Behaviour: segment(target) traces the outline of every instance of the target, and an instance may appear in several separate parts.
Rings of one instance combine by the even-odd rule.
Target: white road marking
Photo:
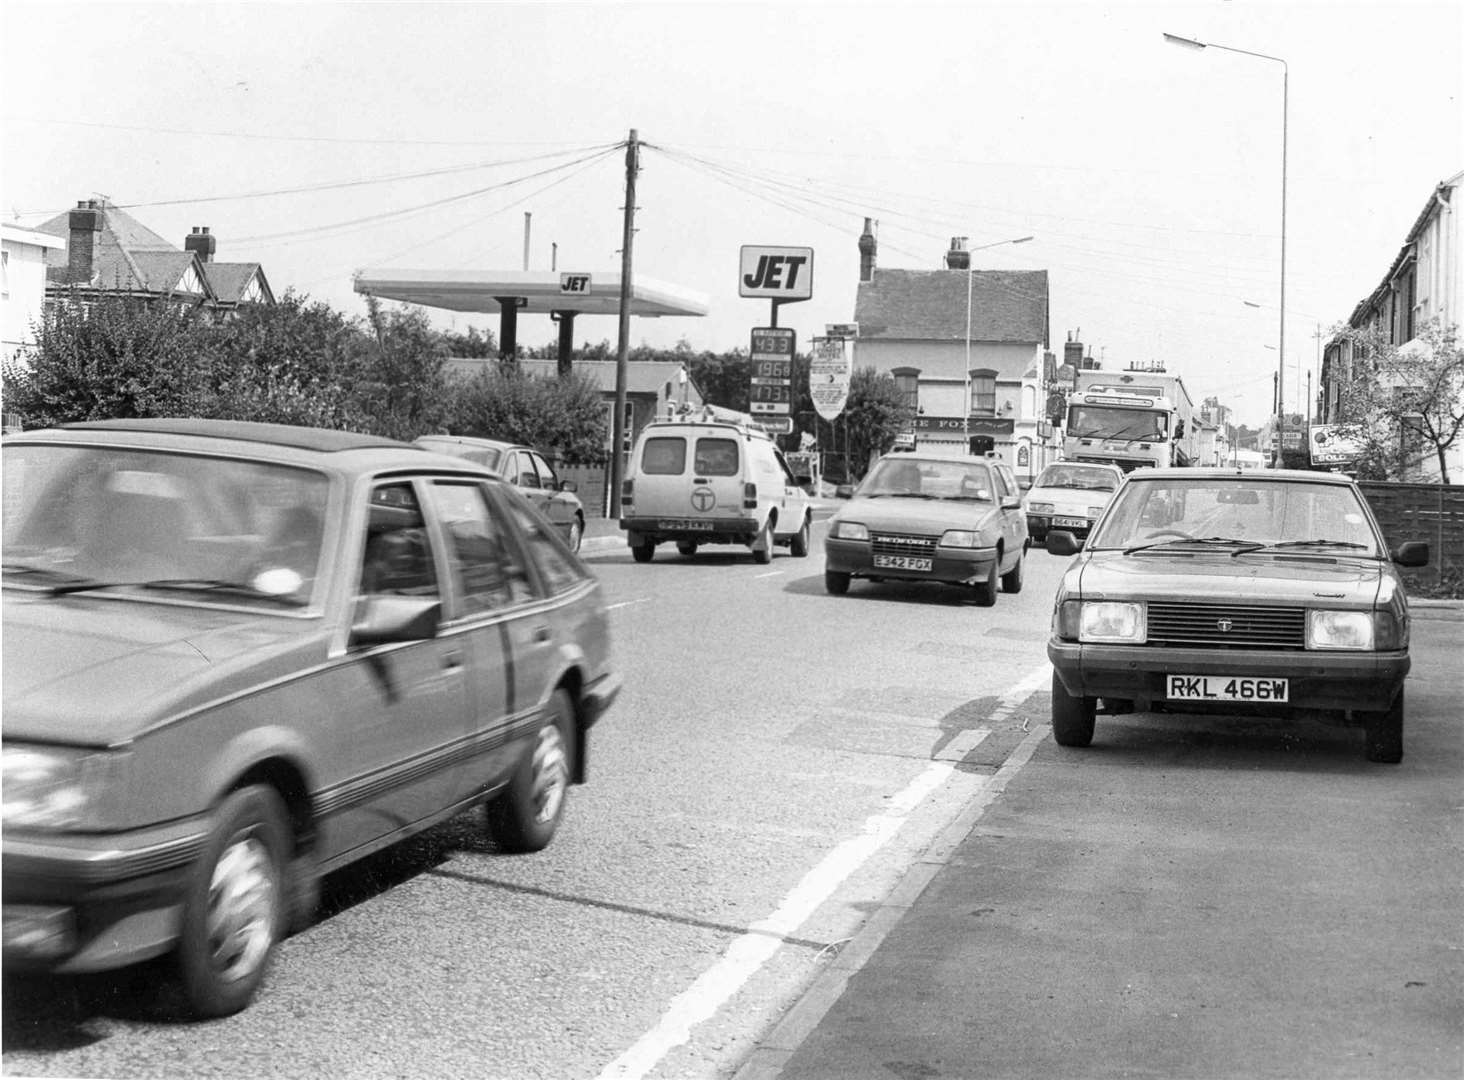
[[[673,1050],[689,1041],[693,1027],[713,1017],[781,947],[783,938],[794,933],[835,890],[856,870],[892,838],[914,810],[944,783],[954,770],[958,759],[932,761],[881,813],[866,819],[860,834],[838,843],[787,895],[771,916],[753,925],[729,945],[720,959],[670,1002],[659,1023],[601,1071],[597,1080],[641,1080]],[[1004,693],[990,719],[1004,719],[1041,684],[1051,667],[1045,661]],[[970,743],[974,747],[990,731],[976,728],[981,734]],[[1008,780],[1031,755],[1027,754],[1007,776]]]
[[[648,602],[649,597],[644,597],[609,605],[607,605],[606,610],[611,611],[636,604]]]
[[[786,572],[783,571],[774,571],[756,575],[757,578],[764,578],[776,576],[780,576]]]

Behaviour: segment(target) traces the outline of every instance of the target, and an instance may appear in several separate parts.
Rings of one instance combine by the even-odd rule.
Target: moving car
[[[622,488],[621,526],[636,562],[651,562],[657,544],[672,541],[681,555],[692,558],[705,545],[747,545],[757,563],[769,563],[777,546],[786,546],[796,558],[809,554],[812,515],[811,500],[771,437],[751,416],[708,405],[698,414],[647,424],[637,440]]]
[[[522,494],[547,517],[573,551],[580,551],[585,529],[585,513],[574,481],[562,480],[543,455],[530,447],[513,443],[453,435],[428,435],[415,439],[415,445],[440,453],[461,457],[481,465],[501,478],[518,487]]]
[[[473,463],[393,441],[340,432],[241,422],[160,419],[92,422],[10,436],[3,443],[3,933],[5,967],[70,973],[103,970],[172,952],[188,1006],[200,1017],[235,1013],[252,999],[279,938],[309,920],[323,875],[476,804],[486,804],[486,828],[503,849],[530,852],[547,846],[561,822],[569,786],[584,781],[588,732],[616,698],[621,682],[609,659],[608,618],[599,582],[514,488]]]
[[[879,459],[848,502],[831,518],[825,543],[825,587],[830,594],[843,595],[849,591],[851,579],[925,581],[967,586],[974,589],[978,605],[994,605],[999,585],[1009,594],[1022,590],[1023,562],[1029,540],[1017,482],[1009,467],[992,458],[942,456],[926,452],[894,452]]]
[[[1194,712],[1285,716],[1322,714],[1364,726],[1366,755],[1373,762],[1398,762],[1402,756],[1410,622],[1404,585],[1396,568],[1427,565],[1429,545],[1410,541],[1390,551],[1357,483],[1342,475],[1290,470],[1247,470],[1232,468],[1140,469],[1128,475],[1085,547],[1066,529],[1049,532],[1047,550],[1059,556],[1078,553],[1059,585],[1048,655],[1054,665],[1052,719],[1055,741],[1074,748],[1090,745],[1100,701],[1104,713]]]
[[[1036,478],[1024,499],[1029,533],[1034,542],[1044,542],[1049,529],[1064,529],[1079,537],[1087,536],[1123,476],[1122,469],[1108,464],[1059,461],[1047,465]]]

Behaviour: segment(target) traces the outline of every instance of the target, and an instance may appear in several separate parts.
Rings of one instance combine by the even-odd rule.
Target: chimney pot
[[[874,232],[875,222],[867,216],[864,220],[864,230],[859,239],[858,244],[860,255],[860,282],[871,282],[875,266],[877,249],[877,242]]]
[[[968,237],[963,236],[951,237],[949,250],[945,256],[945,264],[947,269],[964,271],[969,269],[971,256],[967,249]]]

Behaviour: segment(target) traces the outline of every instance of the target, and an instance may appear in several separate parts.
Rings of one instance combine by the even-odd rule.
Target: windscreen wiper
[[[263,591],[247,583],[222,579],[200,578],[180,578],[176,579],[160,579],[129,583],[145,589],[211,592],[227,592],[276,603],[286,606],[305,606],[305,601],[289,594],[282,594]]]
[[[1124,549],[1123,555],[1159,547],[1177,544],[1197,544],[1207,546],[1234,546],[1238,548],[1233,554],[1233,556],[1247,553],[1265,548],[1265,544],[1242,539],[1221,537],[1171,537],[1132,546]]]

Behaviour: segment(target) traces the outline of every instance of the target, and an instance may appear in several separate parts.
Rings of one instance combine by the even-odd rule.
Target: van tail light
[[[622,482],[622,496],[621,500],[623,505],[629,505],[633,503],[633,496],[634,480],[625,478]]]
[[[744,500],[743,505],[744,509],[756,509],[758,503],[756,483],[744,483]]]

